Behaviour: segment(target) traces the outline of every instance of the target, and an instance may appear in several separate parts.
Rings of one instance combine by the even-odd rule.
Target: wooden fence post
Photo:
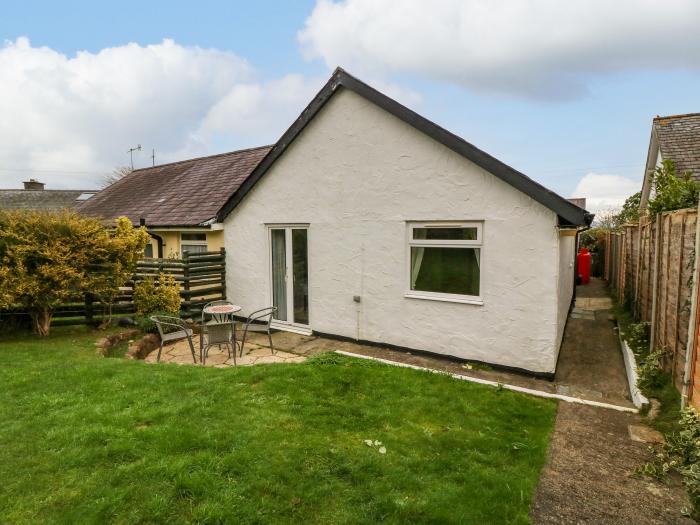
[[[641,263],[642,259],[642,219],[640,218],[637,224],[637,247],[636,268],[634,298],[635,314],[638,319],[641,318],[641,300],[640,293],[641,285],[642,267]]]
[[[183,284],[184,291],[188,292],[190,289],[190,280],[189,263],[190,265],[189,258],[189,252],[185,251],[183,254],[182,258],[184,265],[183,271],[183,275],[184,279]]]
[[[661,220],[661,214],[658,214],[656,218],[656,223],[655,227],[656,231],[653,255],[652,278],[652,307],[650,321],[650,351],[653,351],[655,347],[656,327],[657,322],[658,282],[660,255]]]
[[[85,294],[85,318],[87,326],[93,324],[94,317],[93,298],[91,294]]]
[[[700,251],[700,203],[697,210],[695,230],[695,239],[693,255],[691,302],[686,350],[685,362],[683,378],[683,385],[681,395],[681,407],[685,408],[688,402],[692,397],[694,373],[697,360],[698,336],[698,295],[700,292],[700,283],[697,282],[700,278],[700,264],[698,264],[698,258]]]
[[[223,269],[221,272],[222,288],[223,286],[222,296],[223,300],[227,298],[226,273],[226,254],[225,247],[221,247],[220,250],[222,258]]]
[[[681,304],[682,277],[683,275],[683,265],[684,261],[683,254],[685,246],[685,233],[686,213],[682,213],[680,244],[678,262],[678,276],[676,292],[676,305],[674,335],[674,342],[672,368],[672,377],[674,385],[676,381],[676,366],[679,350],[679,346],[680,318],[683,306]]]

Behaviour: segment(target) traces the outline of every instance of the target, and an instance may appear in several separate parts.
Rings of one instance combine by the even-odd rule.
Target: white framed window
[[[408,288],[406,297],[482,304],[481,291],[482,286],[481,267],[483,244],[483,222],[408,222],[407,226],[408,242]]]
[[[181,251],[184,255],[185,252],[193,254],[194,253],[200,253],[208,251],[207,238],[207,233],[181,233]]]

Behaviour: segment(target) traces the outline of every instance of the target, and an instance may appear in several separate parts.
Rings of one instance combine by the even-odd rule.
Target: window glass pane
[[[476,248],[420,247],[411,247],[411,290],[477,296],[480,292],[479,288],[480,276],[480,250]]]
[[[413,228],[413,239],[442,240],[477,240],[477,227],[428,227],[426,228]]]
[[[287,320],[286,269],[286,233],[284,229],[273,229],[271,232],[271,245],[272,277],[273,299],[273,306],[277,308],[274,318],[283,321]]]
[[[202,253],[207,251],[207,245],[203,245],[197,244],[193,245],[189,244],[182,244],[181,247],[182,252],[184,253],[186,252],[191,254],[194,253]]]
[[[309,324],[308,288],[308,269],[307,246],[307,229],[292,229],[293,287],[293,296],[294,322],[300,324]]]
[[[146,245],[144,252],[144,256],[147,258],[153,258],[153,245],[149,243],[149,244]]]
[[[206,241],[207,239],[207,234],[205,233],[182,233],[181,236],[181,240],[184,241]]]

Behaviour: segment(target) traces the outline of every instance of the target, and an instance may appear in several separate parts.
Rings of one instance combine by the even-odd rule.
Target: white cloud
[[[594,213],[598,213],[620,209],[628,197],[641,190],[641,181],[617,175],[601,174],[590,173],[581,178],[571,197],[585,197],[587,201],[586,206],[587,210]]]
[[[134,155],[137,165],[149,165],[151,148],[155,148],[158,163],[190,156],[274,142],[320,87],[320,82],[293,75],[266,82],[259,81],[253,67],[244,59],[232,53],[179,45],[169,39],[155,45],[142,46],[131,44],[104,49],[97,53],[82,52],[70,57],[46,47],[33,47],[25,37],[0,47],[0,187],[20,187],[20,181],[30,176],[43,180],[52,188],[86,188],[99,186],[102,175],[118,165],[129,164],[127,150],[140,142],[145,150]]]
[[[427,3],[423,0],[347,0],[339,2],[319,0],[298,37],[308,58],[322,58],[328,66],[343,65],[366,74],[402,72],[424,75],[482,91],[494,91],[541,97],[569,97],[585,92],[589,76],[633,69],[664,69],[677,68],[700,69],[700,33],[696,25],[700,17],[700,3],[696,0],[534,0],[526,2],[519,0],[437,0]]]

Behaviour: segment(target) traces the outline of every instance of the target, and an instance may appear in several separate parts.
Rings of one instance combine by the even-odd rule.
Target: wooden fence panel
[[[225,249],[217,252],[207,252],[196,254],[185,254],[184,259],[147,259],[139,261],[133,277],[121,288],[120,293],[112,307],[113,314],[117,316],[136,313],[133,302],[133,292],[135,283],[148,278],[156,278],[161,273],[172,275],[181,287],[181,313],[182,317],[197,316],[206,302],[226,298],[225,261],[226,263]],[[76,302],[57,307],[52,325],[92,324],[101,321],[103,317],[104,305],[87,297],[84,302]],[[27,312],[20,308],[0,312],[0,315],[13,317],[26,316]]]
[[[639,292],[638,296],[639,306],[639,316],[641,321],[650,321],[652,312],[652,296],[653,288],[652,284],[654,265],[654,252],[656,232],[654,223],[646,218],[641,225],[641,238],[642,246],[640,247],[641,253],[640,255],[642,268],[639,283]]]
[[[604,276],[621,301],[627,301],[637,319],[651,323],[652,347],[664,349],[667,353],[664,363],[665,368],[671,373],[676,387],[682,389],[689,333],[692,286],[695,251],[695,238],[698,225],[697,209],[688,209],[663,213],[654,220],[642,218],[639,225],[626,225],[621,233],[610,233],[605,236],[605,250]]]

